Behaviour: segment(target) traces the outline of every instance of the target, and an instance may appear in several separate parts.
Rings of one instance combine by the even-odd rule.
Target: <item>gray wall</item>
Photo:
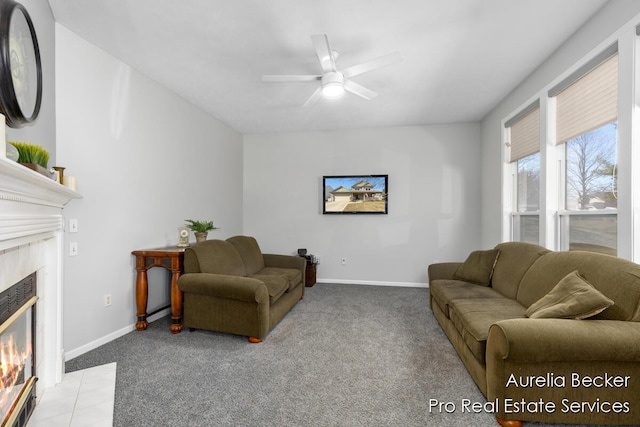
[[[65,258],[64,289],[64,344],[68,357],[73,357],[131,330],[136,320],[135,293],[135,266],[131,250],[176,245],[179,228],[186,219],[209,219],[222,229],[212,233],[211,238],[239,234],[242,229],[242,137],[235,131],[63,27],[56,25],[57,68],[58,156],[60,164],[66,167],[65,174],[77,177],[79,191],[85,198],[70,203],[64,210],[65,221],[72,217],[79,220],[79,232],[65,235],[65,253],[71,240],[78,242],[79,255]],[[149,311],[168,302],[168,273],[163,268],[153,268],[149,275]],[[112,306],[104,307],[105,294],[112,295]]]
[[[258,237],[263,250],[293,254],[297,248],[305,248],[322,259],[317,272],[320,280],[338,282],[420,285],[427,282],[426,269],[429,263],[439,260],[464,260],[469,251],[479,246],[481,225],[478,210],[480,203],[480,165],[477,160],[480,155],[479,124],[454,124],[448,125],[366,129],[324,132],[246,135],[244,139],[244,232]],[[359,174],[389,174],[389,215],[322,215],[322,175],[354,175]],[[347,258],[347,266],[341,265],[341,258]]]
[[[39,0],[25,0],[21,2],[27,10],[33,22],[38,40],[42,64],[43,89],[41,109],[37,119],[33,124],[18,129],[6,128],[6,141],[19,141],[28,142],[40,145],[49,151],[50,157],[48,167],[56,165],[56,143],[55,136],[56,128],[55,97],[55,29],[53,15],[48,2]]]

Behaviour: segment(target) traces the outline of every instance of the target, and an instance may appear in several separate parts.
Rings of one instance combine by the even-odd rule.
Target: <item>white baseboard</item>
[[[65,351],[65,361],[70,360],[118,338],[136,329],[134,324],[128,326],[120,329],[91,342],[70,351]],[[167,308],[147,318],[148,322],[152,322],[171,313],[171,308]]]
[[[424,288],[428,288],[428,283],[410,282],[400,282],[378,281],[349,280],[339,279],[318,279],[316,283],[324,283],[347,284],[362,285],[385,286],[405,287]]]

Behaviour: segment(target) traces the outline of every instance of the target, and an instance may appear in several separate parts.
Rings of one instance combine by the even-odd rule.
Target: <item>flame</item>
[[[18,348],[13,334],[10,334],[7,340],[0,341],[0,371],[2,374],[2,380],[0,392],[0,408],[2,411],[0,414],[6,414],[15,397],[14,388],[24,369],[27,361],[31,356],[32,349],[29,343],[23,351]]]

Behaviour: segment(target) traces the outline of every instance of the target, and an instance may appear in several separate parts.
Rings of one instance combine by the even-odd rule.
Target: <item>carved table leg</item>
[[[147,313],[148,287],[147,274],[146,270],[139,269],[137,273],[136,288],[136,295],[137,317],[136,329],[141,331],[146,329],[148,325],[147,318]]]
[[[170,326],[170,331],[175,334],[180,333],[183,327],[182,322],[182,293],[179,288],[177,282],[180,275],[180,271],[172,271],[171,288],[171,307],[172,317],[171,315],[172,323]]]

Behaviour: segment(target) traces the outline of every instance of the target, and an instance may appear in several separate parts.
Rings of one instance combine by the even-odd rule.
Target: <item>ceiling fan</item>
[[[321,97],[329,99],[335,99],[341,97],[346,91],[368,100],[372,99],[377,96],[377,93],[354,82],[351,78],[360,74],[402,61],[401,55],[397,52],[380,57],[339,71],[336,66],[336,61],[338,57],[338,52],[332,50],[326,33],[310,36],[322,69],[322,74],[318,75],[263,75],[263,82],[297,82],[320,81],[321,85],[317,89],[305,103],[305,107],[315,104]]]

